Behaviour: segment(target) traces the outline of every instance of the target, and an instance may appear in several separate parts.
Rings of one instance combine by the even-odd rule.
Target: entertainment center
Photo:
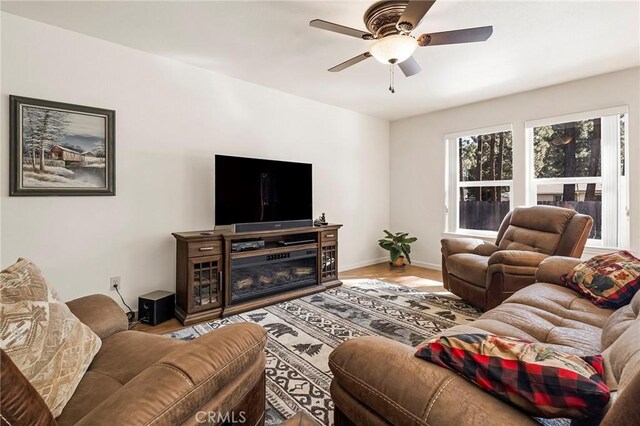
[[[338,275],[338,230],[342,225],[330,224],[322,227],[308,227],[249,232],[219,231],[201,231],[172,233],[177,241],[176,317],[185,325],[235,314],[326,290],[341,285]],[[237,242],[258,240],[264,243],[264,247],[240,251],[231,250]]]
[[[341,285],[338,279],[338,230],[342,225],[325,223],[324,214],[315,227],[312,218],[312,164],[304,163],[215,155],[215,231],[202,231],[172,233],[177,241],[176,315],[185,325],[234,314],[318,292]]]

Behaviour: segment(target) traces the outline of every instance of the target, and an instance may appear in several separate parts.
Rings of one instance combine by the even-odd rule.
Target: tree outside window
[[[465,136],[456,138],[458,170],[457,183],[458,205],[458,229],[464,229],[486,231],[497,231],[503,218],[509,211],[511,207],[511,190],[513,174],[512,151],[512,134],[510,130],[490,133]]]
[[[528,134],[532,140],[533,156],[533,173],[530,177],[534,193],[532,203],[570,208],[594,218],[594,224],[589,237],[592,243],[609,246],[619,245],[619,236],[624,230],[624,224],[619,212],[620,204],[626,205],[624,174],[625,176],[625,144],[626,114],[598,116],[582,120],[566,121],[529,127]]]

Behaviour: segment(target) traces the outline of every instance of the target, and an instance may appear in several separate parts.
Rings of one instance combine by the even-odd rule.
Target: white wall
[[[627,162],[630,172],[631,250],[640,251],[640,153],[640,67],[622,71],[459,107],[391,122],[390,135],[390,197],[391,205],[390,220],[392,229],[411,232],[419,238],[414,247],[412,257],[420,265],[440,268],[440,243],[445,227],[445,134],[509,123],[513,124],[514,168],[514,182],[524,178],[525,160],[523,156],[525,142],[524,125],[525,121],[616,106],[629,105],[629,158]],[[515,193],[514,205],[525,204],[524,194]]]
[[[342,270],[374,262],[384,255],[376,244],[382,229],[388,227],[389,122],[289,95],[104,41],[7,14],[2,14],[2,104],[7,105],[10,94],[105,108],[116,110],[117,193],[116,197],[8,197],[8,114],[2,114],[2,173],[1,228],[2,266],[9,266],[19,255],[35,261],[65,300],[93,293],[108,293],[108,277],[121,275],[123,292],[128,303],[134,303],[139,295],[155,289],[175,289],[175,242],[170,232],[213,228],[214,220],[213,156],[218,153],[308,162],[313,163],[314,195],[314,216],[326,211],[329,221],[344,223],[340,237],[340,264]]]

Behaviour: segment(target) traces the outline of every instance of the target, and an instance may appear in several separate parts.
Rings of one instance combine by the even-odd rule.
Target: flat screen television
[[[215,155],[215,220],[216,226],[251,223],[279,223],[312,219],[312,164],[220,155]]]

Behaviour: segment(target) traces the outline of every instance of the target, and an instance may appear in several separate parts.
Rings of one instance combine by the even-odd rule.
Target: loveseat
[[[266,330],[255,324],[242,324],[230,325],[206,334],[188,342],[161,336],[129,330],[126,315],[112,299],[103,295],[91,295],[66,303],[72,313],[102,339],[101,347],[62,412],[55,420],[40,397],[3,352],[2,363],[2,424],[19,425],[151,425],[169,425],[218,424],[228,420],[235,420],[251,426],[264,423],[265,393],[265,356],[263,351],[266,340]]]
[[[415,357],[415,348],[385,338],[368,336],[350,340],[337,347],[330,356],[329,365],[334,376],[331,386],[331,393],[335,406],[335,425],[458,425],[534,425],[539,424],[526,413],[494,397],[450,370]],[[612,392],[611,402],[601,418],[582,419],[581,423],[608,426],[640,425],[640,298],[640,291],[635,295],[630,304],[616,310],[599,308],[572,290],[563,286],[559,277],[571,270],[580,260],[566,257],[549,257],[541,263],[536,275],[537,282],[517,292],[500,305],[484,314],[468,325],[460,325],[447,330],[442,334],[477,333],[489,333],[546,343],[560,350],[582,356],[602,353],[605,360],[606,382]]]

